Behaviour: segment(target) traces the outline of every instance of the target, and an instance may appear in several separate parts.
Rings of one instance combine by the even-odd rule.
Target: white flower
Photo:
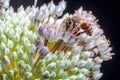
[[[93,72],[93,76],[94,80],[99,80],[103,74],[101,73],[100,73],[99,69],[98,71]]]
[[[82,46],[74,46],[71,53],[73,54],[71,55],[79,55],[81,52],[83,48]]]
[[[100,59],[99,57],[95,57],[97,58],[94,58],[95,62],[99,64],[103,62],[103,59]]]
[[[59,2],[58,6],[61,6],[64,11],[66,7],[66,2],[63,0],[60,2]]]
[[[43,20],[45,17],[45,13],[42,11],[37,11],[34,18],[36,19],[34,20],[42,21],[43,21]]]
[[[56,6],[55,13],[57,16],[61,16],[62,15],[64,10],[65,10],[66,6],[66,2],[64,0],[62,1],[57,5],[59,6]]]
[[[79,70],[80,73],[86,76],[89,76],[90,75],[90,71],[88,69],[84,68],[83,68]]]
[[[85,51],[81,53],[81,55],[83,58],[84,59],[90,58],[92,54],[93,53],[89,51]]]
[[[92,69],[94,71],[96,71],[100,69],[101,65],[102,64],[95,64]]]
[[[48,6],[49,14],[52,15],[54,14],[55,8],[56,7],[54,3],[53,2],[52,0],[49,4],[48,2]]]

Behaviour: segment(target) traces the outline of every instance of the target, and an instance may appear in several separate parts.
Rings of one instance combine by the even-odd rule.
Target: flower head
[[[64,80],[62,79],[69,80],[99,80],[103,74],[100,71],[101,63],[104,61],[110,60],[112,57],[113,53],[111,53],[112,49],[113,48],[108,46],[110,46],[110,42],[109,41],[105,36],[103,31],[100,27],[100,26],[97,22],[97,20],[91,11],[87,12],[81,7],[80,9],[76,10],[74,14],[69,15],[68,13],[64,15],[63,12],[65,10],[66,6],[66,2],[63,0],[57,5],[55,5],[53,1],[47,4],[43,4],[40,8],[36,7],[36,0],[35,1],[34,7],[29,6],[25,10],[23,6],[19,7],[17,12],[14,12],[14,11],[13,7],[9,7],[9,0],[0,0],[0,80],[30,80],[47,79],[51,80],[58,79]],[[61,16],[61,18],[58,17]]]

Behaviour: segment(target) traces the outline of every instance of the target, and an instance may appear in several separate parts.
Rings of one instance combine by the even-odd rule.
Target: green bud
[[[90,75],[90,71],[87,69],[83,68],[79,70],[79,73],[84,74],[82,75],[89,76]]]
[[[28,62],[29,61],[28,56],[25,52],[22,56],[22,60],[25,60],[23,61]]]
[[[10,72],[9,70],[7,75],[10,77],[14,77],[14,70],[10,70]]]
[[[17,60],[17,53],[15,52],[14,51],[11,55],[11,59],[13,60]]]
[[[30,71],[32,69],[30,65],[26,64],[23,70],[26,72]]]
[[[78,74],[77,76],[77,80],[88,80],[85,78],[87,77],[82,74]]]
[[[0,72],[2,72],[2,65],[0,63]]]
[[[48,70],[44,71],[42,74],[42,78],[44,79],[48,79],[49,78],[49,74],[50,74]]]
[[[20,35],[18,33],[14,33],[16,34],[13,36],[13,41],[18,42],[20,41]]]
[[[47,68],[50,72],[51,71],[56,69],[56,63],[54,62],[50,62],[52,63],[48,64]]]
[[[75,74],[79,72],[79,68],[75,67],[76,68],[72,68],[71,71],[74,75]]]
[[[68,78],[71,80],[77,80],[77,76],[73,75]]]
[[[35,64],[35,61],[32,57],[29,62],[29,65],[32,66]]]
[[[6,74],[2,74],[2,80],[8,80],[8,76]]]
[[[19,61],[17,65],[19,69],[20,67],[20,69],[24,68],[25,64],[23,60],[22,60],[20,61]]]
[[[61,51],[57,53],[58,59],[63,59],[64,53],[65,52]]]
[[[11,49],[12,47],[13,49],[14,45],[13,41],[12,41],[8,39],[7,46],[7,47]]]
[[[9,65],[10,64],[10,60],[7,55],[4,55],[3,59],[3,63],[6,65]]]
[[[62,69],[60,69],[57,73],[57,77],[60,78],[67,78],[68,77],[68,73],[66,72]]]
[[[51,77],[49,78],[55,78],[56,77],[56,73],[54,72],[55,71],[51,72],[49,76]]]
[[[8,55],[10,51],[9,48],[5,48],[2,50],[4,55]]]
[[[7,40],[6,36],[2,33],[0,36],[0,40],[4,42],[8,41]]]
[[[26,72],[25,76],[26,80],[30,80],[32,78],[33,74],[30,72]]]
[[[3,42],[1,42],[0,47],[1,50],[5,48],[6,48],[6,44]]]
[[[9,38],[13,38],[13,37],[15,34],[14,30],[12,29],[11,28],[8,32],[8,36]]]
[[[23,54],[24,56],[24,52],[21,48],[18,52],[17,50],[17,54],[19,58],[22,58]]]

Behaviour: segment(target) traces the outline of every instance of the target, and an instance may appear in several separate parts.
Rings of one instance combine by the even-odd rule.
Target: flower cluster
[[[55,5],[53,1],[47,4],[42,5],[40,8],[36,7],[36,0],[34,6],[30,7],[27,7],[25,10],[22,6],[18,8],[17,12],[14,12],[14,11],[13,7],[9,7],[9,0],[0,0],[0,80],[55,80],[99,80],[103,74],[103,73],[100,72],[101,63],[108,60],[112,59],[112,57],[113,53],[111,53],[112,49],[113,48],[108,46],[110,46],[110,42],[109,41],[105,36],[103,31],[100,27],[97,22],[97,19],[93,16],[91,11],[87,12],[82,7],[77,10],[76,10],[74,14],[68,14],[68,13],[63,15],[63,11],[65,10],[66,6],[66,2],[63,0],[57,5]]]

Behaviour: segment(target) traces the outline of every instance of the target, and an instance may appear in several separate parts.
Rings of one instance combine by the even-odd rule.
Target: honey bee
[[[82,29],[85,30],[86,33],[91,36],[92,34],[92,26],[91,28],[90,24],[83,23],[81,26]]]

